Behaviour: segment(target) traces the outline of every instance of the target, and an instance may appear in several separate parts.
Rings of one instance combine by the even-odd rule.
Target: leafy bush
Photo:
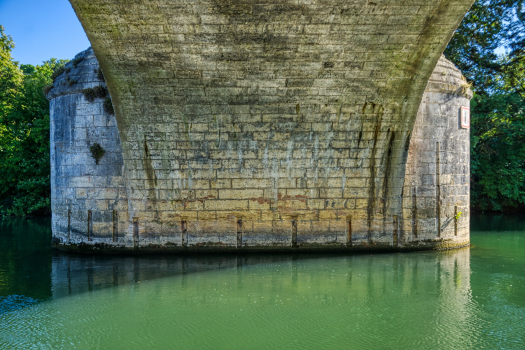
[[[14,45],[11,37],[4,34],[3,27],[0,26],[0,92],[0,215],[46,215],[50,213],[50,193],[49,114],[49,103],[45,96],[44,88],[49,89],[52,83],[52,76],[58,76],[66,61],[53,59],[45,62],[39,66],[24,65],[20,66],[11,59],[11,51]]]
[[[114,113],[114,109],[111,98],[107,97],[104,102],[104,110],[109,114],[113,115]]]
[[[107,88],[100,85],[98,85],[93,88],[89,88],[82,90],[82,92],[87,100],[92,103],[96,98],[105,98],[108,93],[108,92]]]
[[[92,156],[95,160],[97,165],[99,164],[99,160],[102,158],[105,153],[105,151],[97,142],[90,147],[90,151],[92,155]]]

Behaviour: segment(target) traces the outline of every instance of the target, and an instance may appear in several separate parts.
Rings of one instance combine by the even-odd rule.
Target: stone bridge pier
[[[53,222],[54,246],[65,249],[189,251],[285,250],[434,249],[467,245],[469,241],[469,132],[460,122],[462,107],[468,108],[471,93],[460,72],[441,55],[473,0],[194,0],[70,0],[93,46],[78,56],[81,62],[70,63],[51,91]],[[112,98],[115,116],[103,110],[104,100],[87,101],[81,90],[106,85]],[[90,157],[89,147],[98,142],[106,151],[98,164]],[[105,81],[96,76],[100,64]]]

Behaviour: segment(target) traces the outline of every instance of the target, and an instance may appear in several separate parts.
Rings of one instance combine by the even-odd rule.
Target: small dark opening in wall
[[[182,220],[181,223],[182,245],[183,247],[187,247],[188,241],[187,225],[187,221],[186,220]]]

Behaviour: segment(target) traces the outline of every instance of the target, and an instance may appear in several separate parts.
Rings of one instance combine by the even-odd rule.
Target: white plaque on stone
[[[467,107],[463,107],[465,106],[461,107],[460,120],[460,122],[461,128],[468,129],[470,128],[470,109]]]

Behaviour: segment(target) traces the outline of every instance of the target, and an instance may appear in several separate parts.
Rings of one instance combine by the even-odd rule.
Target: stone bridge
[[[70,0],[94,48],[81,54],[82,63],[68,66],[50,94],[52,113],[53,218],[54,244],[69,249],[225,251],[243,249],[422,249],[461,246],[469,243],[469,132],[460,125],[460,107],[468,107],[471,93],[457,68],[440,56],[473,0],[128,0]],[[87,102],[81,89],[107,84],[116,116],[103,112],[101,100]],[[98,165],[89,155],[89,146],[98,142],[107,152]],[[94,77],[99,63],[104,74],[105,84]]]

